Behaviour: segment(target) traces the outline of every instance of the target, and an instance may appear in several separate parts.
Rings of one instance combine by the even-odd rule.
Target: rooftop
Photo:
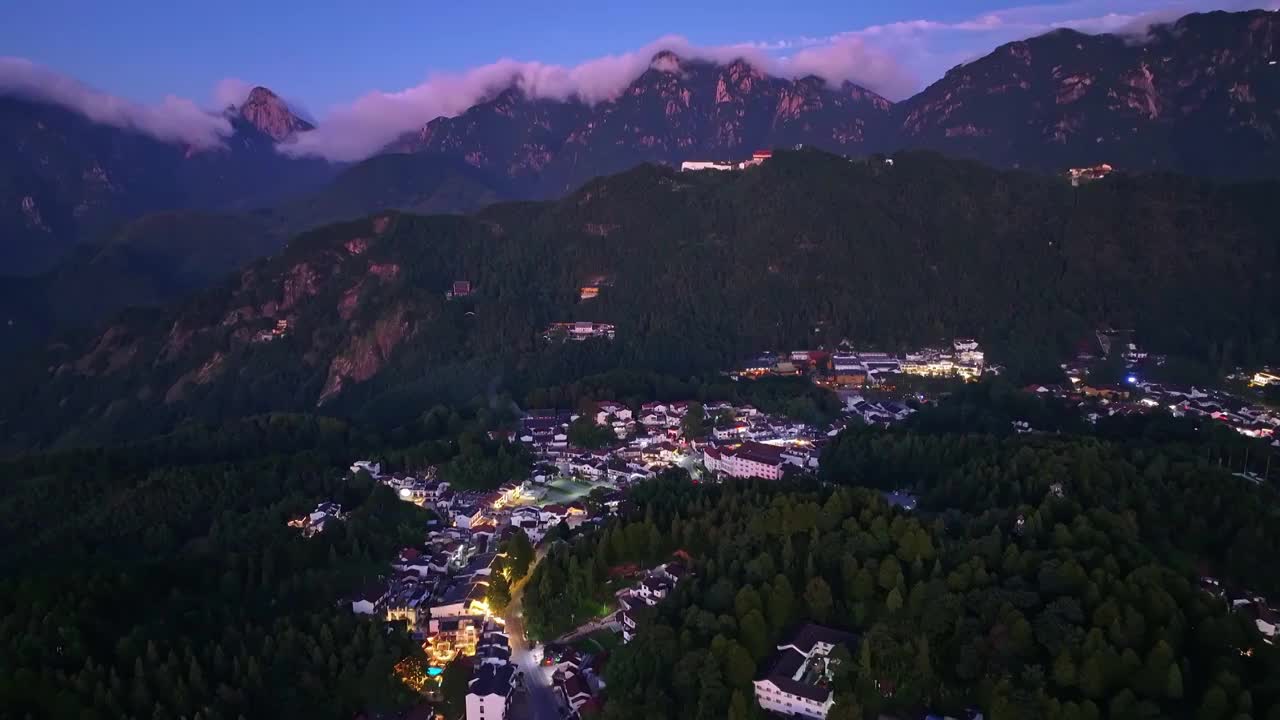
[[[503,665],[483,664],[476,671],[468,687],[468,694],[477,696],[498,695],[506,696],[510,691],[515,670],[515,666],[510,664]]]
[[[782,448],[754,441],[748,441],[733,451],[725,451],[724,454],[735,456],[744,460],[752,461],[764,464],[777,465],[782,463]]]
[[[826,702],[830,697],[832,692],[826,681],[826,652],[815,652],[819,645],[829,646],[844,645],[851,648],[856,640],[854,634],[810,623],[802,626],[785,642],[779,646],[779,651],[762,680],[768,680],[784,692],[818,702]]]

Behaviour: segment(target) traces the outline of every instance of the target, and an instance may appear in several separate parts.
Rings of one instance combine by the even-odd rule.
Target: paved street
[[[528,581],[527,577],[512,588],[512,598],[505,615],[506,627],[512,652],[512,660],[523,674],[526,691],[526,701],[523,705],[524,716],[516,716],[518,720],[560,720],[561,714],[555,693],[546,674],[539,665],[540,657],[536,657],[533,649],[524,637],[525,631],[521,615],[524,584]],[[533,567],[541,560],[545,553],[545,547],[538,549]],[[531,566],[529,575],[534,572]],[[518,706],[512,709],[522,709]]]

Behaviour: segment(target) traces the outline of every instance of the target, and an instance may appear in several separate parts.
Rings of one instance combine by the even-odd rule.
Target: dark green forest
[[[195,429],[132,447],[30,456],[0,464],[0,668],[0,718],[164,718],[351,717],[366,710],[397,710],[415,701],[390,672],[397,660],[419,651],[407,635],[353,615],[345,599],[367,581],[387,572],[387,558],[401,547],[421,540],[429,514],[397,499],[391,491],[364,478],[342,479],[351,449],[365,446],[358,433],[326,421],[282,417],[248,422],[219,434]],[[348,519],[314,538],[304,539],[285,521],[312,509],[320,499],[343,503]]]
[[[758,718],[750,683],[765,666],[777,642],[796,624],[809,620],[856,632],[860,636],[836,683],[836,718],[858,718],[982,707],[990,718],[1280,718],[1280,652],[1262,642],[1252,623],[1194,584],[1197,570],[1273,592],[1276,565],[1268,552],[1280,535],[1274,488],[1254,489],[1220,471],[1189,463],[1178,451],[1114,446],[1094,440],[997,440],[979,436],[888,435],[858,431],[843,436],[823,463],[824,483],[734,483],[693,486],[677,473],[636,489],[633,516],[554,550],[535,570],[525,598],[530,627],[553,635],[583,620],[608,587],[608,567],[625,562],[655,564],[679,549],[693,555],[693,574],[643,624],[639,637],[610,657],[605,718]],[[924,493],[918,514],[898,512],[866,487],[910,487]],[[561,620],[566,608],[581,608],[573,622]],[[1061,482],[1062,498],[1050,489]]]

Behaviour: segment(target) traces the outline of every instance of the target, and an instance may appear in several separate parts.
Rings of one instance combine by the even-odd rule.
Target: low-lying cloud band
[[[634,51],[593,59],[574,66],[504,59],[461,73],[432,75],[416,86],[395,92],[372,91],[323,115],[315,128],[278,147],[285,154],[315,156],[337,161],[359,160],[377,152],[400,135],[417,129],[435,117],[457,115],[485,97],[514,84],[532,98],[574,99],[593,104],[614,98],[648,68],[672,69],[652,62],[657,52],[668,49],[683,58],[727,62],[741,57],[763,71],[788,78],[815,75],[833,84],[852,82],[896,101],[920,90],[922,78],[938,78],[945,69],[974,58],[1003,43],[1058,28],[1145,35],[1153,22],[1166,22],[1185,13],[1216,8],[1238,10],[1257,4],[1255,0],[1068,0],[1062,3],[1015,7],[953,22],[918,20],[890,23],[815,38],[807,37],[700,48],[681,36],[666,36]],[[220,147],[233,130],[222,112],[203,110],[192,101],[170,96],[158,105],[141,105],[92,89],[73,79],[21,58],[0,58],[0,95],[16,95],[66,106],[97,122],[148,134],[160,140],[203,149]],[[250,85],[231,77],[219,83],[213,95],[219,110],[242,101]],[[1271,10],[1280,7],[1280,0],[1265,0]]]

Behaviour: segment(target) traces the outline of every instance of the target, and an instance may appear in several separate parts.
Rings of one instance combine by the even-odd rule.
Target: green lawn
[[[566,504],[584,498],[596,487],[612,488],[613,486],[606,483],[588,481],[582,482],[566,478],[557,478],[546,483],[546,493],[540,504]]]

